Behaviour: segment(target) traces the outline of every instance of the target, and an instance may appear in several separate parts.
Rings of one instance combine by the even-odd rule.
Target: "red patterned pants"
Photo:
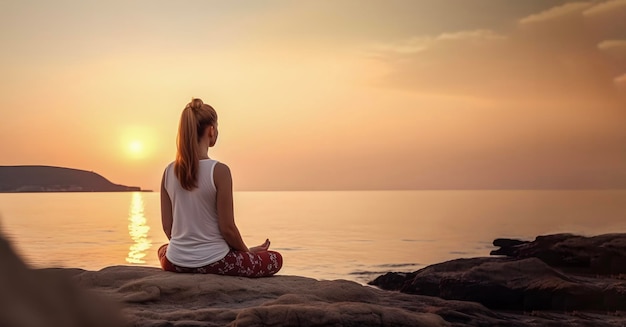
[[[281,269],[282,265],[282,257],[280,253],[273,251],[268,251],[255,253],[232,250],[222,259],[218,261],[202,267],[192,268],[178,266],[172,263],[167,259],[166,254],[168,244],[164,244],[158,250],[158,256],[163,270],[182,273],[192,273],[215,274],[234,276],[251,277],[265,277],[273,275]]]

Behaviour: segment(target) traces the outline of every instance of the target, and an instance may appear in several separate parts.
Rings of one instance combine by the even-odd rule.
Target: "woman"
[[[167,166],[163,175],[161,186],[161,209],[163,229],[170,242],[160,247],[158,253],[162,268],[167,271],[197,273],[209,273],[236,276],[255,277],[271,276],[282,268],[282,256],[277,252],[268,250],[270,244],[269,240],[258,246],[247,248],[234,221],[232,179],[228,166],[208,157],[208,149],[215,145],[218,136],[216,111],[200,99],[193,99],[182,112],[177,139],[177,151],[176,160]]]

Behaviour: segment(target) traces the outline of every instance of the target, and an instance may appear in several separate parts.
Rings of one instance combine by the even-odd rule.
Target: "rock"
[[[539,236],[532,242],[524,242],[516,240],[509,240],[501,239],[493,244],[502,248],[492,251],[491,255],[505,255],[512,258],[521,259],[534,257],[540,259],[551,266],[575,273],[614,275],[626,273],[626,234],[607,234],[591,237],[586,237],[569,234],[556,234],[552,235]]]
[[[523,311],[540,310],[598,310],[605,311],[626,310],[626,282],[621,276],[601,274],[610,272],[615,273],[621,271],[626,249],[625,234],[612,234],[593,237],[584,237],[567,234],[539,236],[534,242],[528,242],[499,239],[493,243],[508,248],[504,251],[511,253],[508,257],[489,257],[454,260],[429,266],[412,273],[388,273],[375,279],[371,284],[387,290],[396,290],[404,293],[434,296],[450,300],[475,301],[495,310],[519,310]]]
[[[322,281],[296,276],[278,276],[256,279],[213,275],[191,274],[180,274],[163,271],[157,268],[143,267],[116,266],[97,271],[85,271],[71,276],[83,287],[95,290],[125,304],[124,312],[131,323],[136,326],[222,326],[230,325],[243,326],[449,326],[444,317],[431,312],[416,310],[417,298],[383,291],[344,280]],[[470,319],[479,319],[475,314]],[[489,312],[483,306],[482,311]]]
[[[369,283],[370,285],[379,286],[386,290],[401,291],[404,289],[406,293],[418,294],[427,295],[434,295],[438,294],[438,287],[430,291],[426,288],[421,289],[421,292],[411,292],[405,288],[405,284],[409,281],[414,279],[417,272],[411,273],[389,272],[385,274],[378,277],[373,281]]]
[[[533,287],[540,293],[529,300],[540,301],[552,286],[574,293],[579,284],[577,280],[571,280],[534,258],[527,259],[528,264],[503,258],[483,258],[475,260],[464,260],[432,266],[432,270],[444,274],[453,274],[455,270],[475,267],[474,271],[467,273],[466,284],[455,283],[453,278],[443,283],[446,292],[437,297],[386,291],[343,280],[323,281],[297,276],[277,276],[255,279],[214,275],[172,273],[149,267],[114,266],[97,271],[67,270],[68,275],[81,286],[124,304],[123,313],[133,326],[459,326],[558,326],[564,324],[571,326],[620,326],[626,322],[626,317],[589,312],[581,316],[566,313],[571,311],[547,312],[540,317],[535,313],[495,311],[471,300],[481,301],[474,293],[480,295],[486,288],[467,289],[472,284],[486,285],[500,283],[509,287],[512,291],[499,294],[500,289],[492,288],[499,296],[498,300],[513,302],[518,298],[509,295],[521,294],[517,288],[532,283],[532,277],[518,278],[513,273],[520,269],[522,276],[534,271],[545,276],[551,276],[552,285],[539,283]],[[588,293],[581,293],[577,301],[593,301],[585,297]],[[499,263],[508,264],[508,269],[498,268]],[[463,294],[453,299],[443,299],[454,294]],[[600,286],[593,290],[604,291]]]
[[[510,258],[481,258],[456,260],[428,267],[414,273],[390,275],[386,279],[403,292],[387,291],[343,280],[323,281],[297,276],[277,276],[255,279],[214,275],[170,273],[157,268],[133,266],[115,266],[96,271],[55,268],[33,270],[24,265],[5,242],[0,241],[0,326],[153,326],[447,326],[453,327],[472,326],[624,326],[626,319],[620,312],[607,311],[624,306],[624,281],[565,275],[536,258],[517,260]],[[477,302],[483,302],[495,308],[553,308],[564,308],[558,311],[497,311]],[[572,311],[575,307],[587,308],[595,301],[604,301],[602,311]],[[411,290],[436,296],[402,293]]]
[[[527,243],[529,243],[528,241],[524,241],[520,240],[503,238],[498,238],[493,241],[493,245],[499,247],[512,247]]]
[[[514,239],[498,238],[493,241],[493,245],[501,248],[496,250],[491,251],[490,255],[497,255],[514,256],[515,251],[519,245],[530,243],[527,241],[523,241]]]
[[[88,291],[78,288],[68,275],[75,273],[80,273],[80,270],[61,270],[57,269],[35,270],[29,269],[16,255],[9,244],[0,236],[0,326],[23,327],[45,327],[124,326],[125,324],[113,302],[104,299]]]

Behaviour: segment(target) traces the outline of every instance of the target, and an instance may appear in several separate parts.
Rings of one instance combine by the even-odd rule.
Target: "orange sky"
[[[577,2],[557,0],[500,1],[496,0],[286,1],[129,1],[8,1],[0,2],[0,84],[0,150],[0,165],[54,165],[95,171],[114,182],[156,190],[163,168],[173,159],[179,113],[191,97],[199,97],[216,108],[220,118],[220,139],[209,155],[231,166],[236,190],[482,188],[626,188],[626,0]]]

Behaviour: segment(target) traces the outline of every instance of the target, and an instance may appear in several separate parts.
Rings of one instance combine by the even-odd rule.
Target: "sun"
[[[154,155],[155,149],[155,142],[158,143],[158,138],[152,127],[139,126],[135,125],[121,127],[118,133],[119,141],[118,145],[119,147],[117,152],[123,160],[139,163],[149,159]]]
[[[143,156],[145,151],[143,142],[142,142],[138,140],[133,140],[128,143],[127,149],[128,153],[131,157],[138,158],[144,157]]]

